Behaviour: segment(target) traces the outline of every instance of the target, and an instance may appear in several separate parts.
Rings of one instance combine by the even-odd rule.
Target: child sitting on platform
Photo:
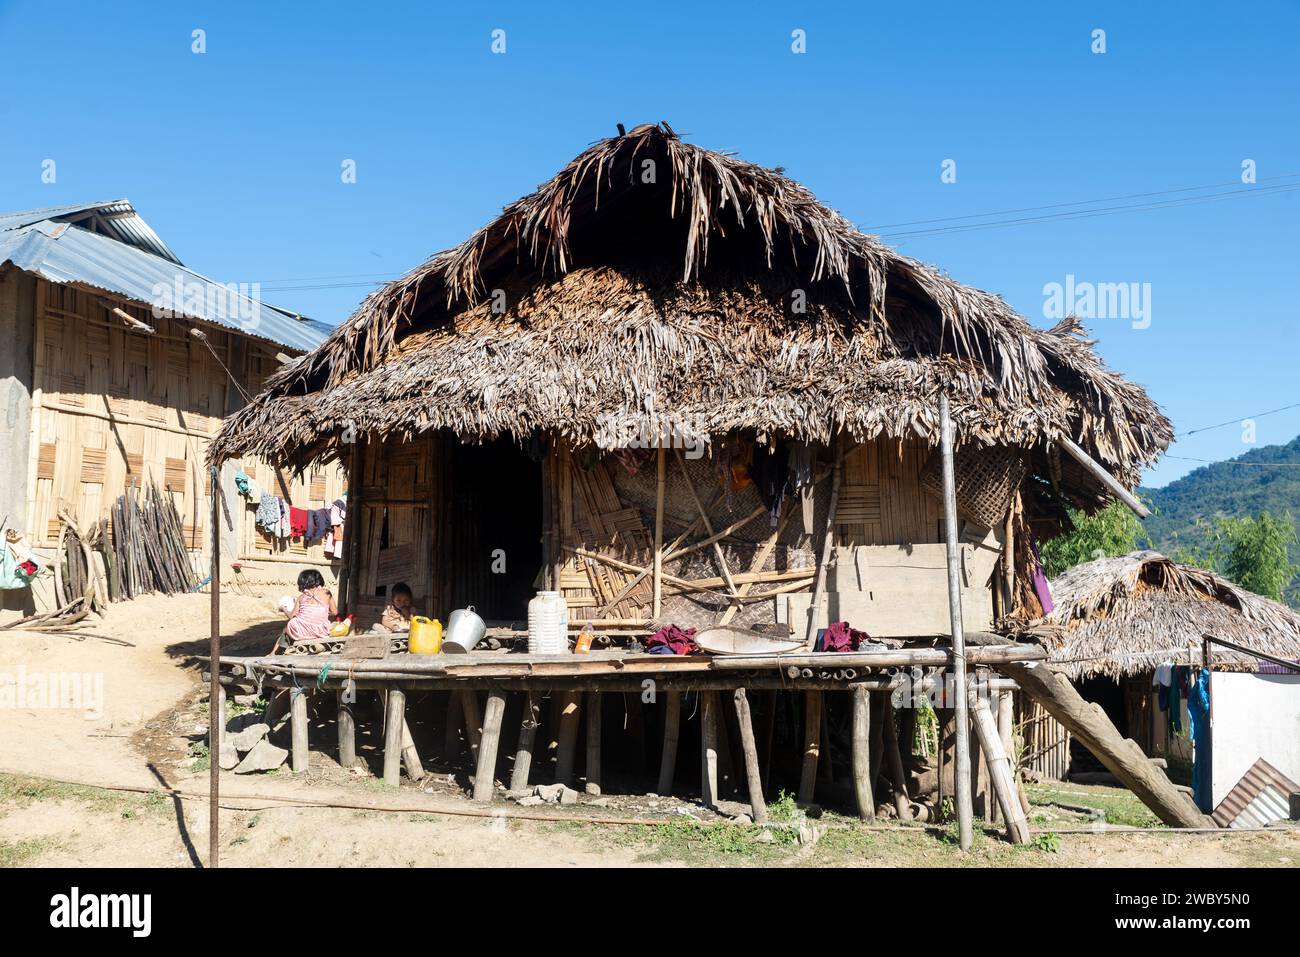
[[[332,619],[337,613],[335,601],[325,584],[322,574],[317,569],[307,569],[298,574],[299,595],[293,606],[285,631],[292,641],[315,641],[329,638]]]
[[[390,599],[382,614],[380,622],[373,630],[381,632],[409,632],[413,607],[413,596],[410,586],[403,582],[393,584],[390,590]]]

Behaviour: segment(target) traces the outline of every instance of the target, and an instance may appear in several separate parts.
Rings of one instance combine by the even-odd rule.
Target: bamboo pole
[[[211,529],[210,634],[210,653],[213,662],[219,662],[221,651],[220,618],[220,540],[219,505],[221,493],[218,477],[218,467],[214,465],[209,472],[212,488]],[[209,868],[219,867],[219,801],[220,747],[219,743],[214,754],[210,743],[209,795],[210,808],[209,819],[210,838],[209,851]],[[209,689],[209,742],[219,742],[224,726],[224,709],[213,708],[218,702],[219,685],[219,667],[214,666],[211,670]]]
[[[539,722],[537,705],[532,691],[525,693],[524,707],[514,765],[509,787],[513,791],[527,790],[532,761],[534,743]]]
[[[820,749],[822,698],[822,692],[810,690],[804,692],[805,711],[804,718],[804,747],[800,783],[797,795],[797,803],[811,803],[814,798]]]
[[[652,616],[657,622],[662,612],[662,587],[663,583],[662,568],[664,555],[663,551],[664,510],[666,475],[666,452],[661,440],[657,453],[656,505],[655,514],[654,545],[654,566],[652,582],[653,595],[652,600]]]
[[[675,455],[687,489],[697,509],[707,535],[713,536],[714,530],[712,524],[691,479],[681,449],[676,449]],[[734,596],[738,594],[736,584],[732,579],[731,572],[720,544],[715,541],[712,546],[721,574],[725,581],[729,592]]]
[[[875,816],[875,805],[870,770],[870,729],[871,691],[864,685],[858,685],[852,689],[852,776],[859,817],[865,820],[873,820]]]
[[[973,840],[970,753],[970,731],[966,692],[967,680],[960,586],[957,515],[954,470],[953,426],[947,394],[941,394],[939,402],[940,408],[945,537],[947,548],[947,569],[955,691],[956,747],[955,804],[958,818],[959,842],[962,851],[969,851]]]
[[[760,573],[778,542],[793,511],[789,506],[782,510],[777,527],[770,534],[756,551],[750,565],[749,573]],[[740,606],[732,603],[724,612],[718,623],[721,626],[728,624],[738,611]],[[749,582],[739,584],[737,594],[741,597],[747,596],[752,586]]]
[[[671,796],[673,788],[676,759],[680,729],[681,691],[667,691],[664,699],[665,705],[663,746],[660,771],[657,787],[657,793],[662,796]]]
[[[970,704],[976,733],[986,760],[991,785],[1007,828],[1008,837],[1014,844],[1026,844],[1030,841],[1029,826],[1018,798],[1008,757],[1002,748],[1002,742],[986,697],[977,693],[973,687],[970,692]]]
[[[1151,513],[1136,497],[1070,438],[1063,435],[1055,440],[1064,450],[1127,506],[1140,520],[1149,517]]]
[[[503,692],[496,690],[489,693],[484,715],[483,731],[473,787],[473,800],[479,802],[491,802],[493,795],[495,770],[505,704],[505,697]]]
[[[743,687],[735,689],[734,700],[743,754],[748,792],[750,799],[752,816],[755,824],[765,824],[768,817],[760,774],[757,750],[753,731],[751,710],[747,698],[746,691]]]
[[[1004,539],[1002,559],[1002,577],[1003,599],[1002,616],[1010,616],[1015,610],[1014,569],[1014,521],[1019,493],[1017,491],[1012,498],[1004,524]]]
[[[830,498],[821,553],[817,568],[812,598],[809,608],[805,644],[807,650],[812,651],[816,643],[817,633],[817,625],[820,615],[820,604],[825,591],[829,563],[834,550],[835,522],[843,470],[843,461],[837,455],[839,445],[838,438],[832,447],[832,453],[835,458]]]

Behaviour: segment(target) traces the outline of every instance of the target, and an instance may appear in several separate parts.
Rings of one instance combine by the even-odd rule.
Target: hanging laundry
[[[274,531],[278,525],[280,514],[279,503],[275,496],[265,493],[260,497],[256,517],[256,524],[269,534],[274,535]]]
[[[234,479],[238,492],[243,496],[253,502],[259,502],[264,494],[261,485],[240,469],[235,474]]]
[[[804,534],[813,534],[814,506],[813,449],[808,443],[799,441],[790,443],[788,455],[788,467],[792,491],[799,494]]]
[[[289,510],[290,532],[290,537],[306,537],[308,524],[308,514],[307,510],[290,506]]]
[[[1212,744],[1210,721],[1210,669],[1202,668],[1190,686],[1188,696],[1189,729],[1193,744],[1193,773],[1192,778],[1193,798],[1198,807],[1207,813],[1213,810],[1210,783]]]
[[[612,457],[621,464],[630,477],[634,476],[649,463],[653,455],[654,450],[648,449],[634,449],[622,448],[611,451]]]

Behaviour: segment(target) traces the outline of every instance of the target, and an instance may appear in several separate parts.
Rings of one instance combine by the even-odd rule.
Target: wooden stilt
[[[639,778],[644,776],[646,769],[645,706],[639,694],[624,693],[622,699],[627,711],[627,733],[630,739],[631,755],[631,772]]]
[[[767,820],[767,811],[759,769],[758,754],[753,732],[751,711],[744,688],[738,688],[734,693],[735,708],[745,767],[747,786],[753,819],[756,824],[764,824]]]
[[[473,789],[473,800],[480,802],[491,802],[493,794],[496,763],[505,705],[505,696],[503,692],[494,690],[489,693],[484,714],[483,726]]]
[[[295,772],[305,771],[308,766],[308,721],[306,692],[296,688],[291,691],[292,696],[290,704],[292,746],[291,755],[291,769]]]
[[[884,763],[884,746],[883,731],[885,706],[884,693],[872,691],[870,695],[871,699],[870,704],[871,708],[869,750],[869,779],[873,795],[880,792],[880,778],[881,768]]]
[[[717,692],[713,691],[701,691],[701,798],[706,807],[715,807],[718,797],[718,762],[717,741],[718,733],[717,710]]]
[[[391,787],[399,787],[402,752],[402,730],[404,726],[405,702],[405,693],[397,688],[388,689],[385,722],[385,739],[383,769],[383,780],[385,785]]]
[[[339,762],[342,767],[350,769],[356,762],[356,722],[352,705],[343,700],[343,692],[339,691],[337,695],[337,721]]]
[[[469,746],[472,763],[477,766],[478,756],[480,752],[482,732],[482,723],[480,707],[477,691],[467,689],[459,692],[464,717],[466,737]]]
[[[912,816],[910,799],[906,789],[906,774],[903,766],[895,724],[895,708],[886,693],[882,693],[883,701],[883,734],[887,759],[889,764],[895,810],[899,820],[910,820]]]
[[[526,692],[515,759],[510,782],[510,790],[521,791],[528,789],[536,731],[539,725],[537,703],[532,692]]]
[[[798,803],[811,803],[814,798],[820,752],[821,717],[822,707],[822,692],[813,690],[804,692],[804,746],[801,776],[797,797]]]
[[[1008,837],[1014,844],[1024,844],[1030,841],[1029,825],[1019,802],[1009,762],[1003,750],[996,723],[986,698],[975,694],[973,688],[970,697],[970,706],[973,724],[988,765],[992,788],[1007,826]]]
[[[823,697],[823,704],[821,714],[819,747],[818,780],[820,786],[829,788],[834,786],[834,780],[831,749],[830,744],[829,721],[830,698]]]
[[[597,796],[601,795],[601,751],[602,729],[602,695],[597,692],[587,693],[586,724],[586,776],[585,793]]]
[[[659,777],[657,785],[657,793],[662,796],[672,795],[680,728],[681,708],[681,691],[668,691],[664,697],[664,726],[663,745]]]
[[[867,687],[859,684],[852,689],[852,773],[855,795],[859,816],[865,820],[873,820],[875,816],[875,804],[870,771],[870,757],[871,693]]]
[[[425,776],[421,758],[412,737],[408,723],[404,717],[402,723],[402,752],[403,762],[407,769],[407,774],[413,781],[418,782]]]
[[[446,713],[444,727],[443,761],[451,763],[458,759],[461,751],[461,731],[464,725],[463,705],[460,699],[461,691],[452,691],[447,693]]]
[[[560,715],[555,777],[555,782],[571,786],[573,781],[574,755],[579,722],[582,692],[569,691],[564,693],[562,710]]]

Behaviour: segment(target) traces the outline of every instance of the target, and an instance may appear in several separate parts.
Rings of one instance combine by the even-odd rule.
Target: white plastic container
[[[558,591],[540,591],[528,604],[528,649],[530,654],[562,654],[568,651],[567,633],[568,617],[567,602]]]

